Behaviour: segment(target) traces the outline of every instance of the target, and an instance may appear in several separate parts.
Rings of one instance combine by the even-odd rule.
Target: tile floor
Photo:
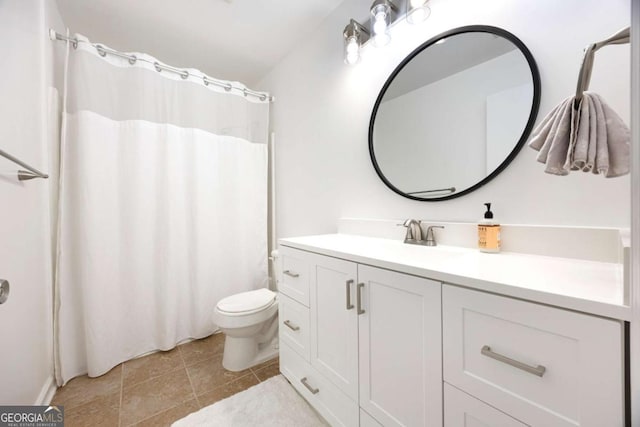
[[[194,411],[246,389],[279,373],[278,357],[255,367],[239,372],[231,372],[224,369],[221,364],[224,341],[224,334],[215,334],[207,338],[183,344],[170,351],[156,353],[120,364],[101,377],[91,378],[86,376],[75,378],[57,391],[52,401],[53,405],[64,405],[66,427],[83,426],[127,427],[166,426]]]

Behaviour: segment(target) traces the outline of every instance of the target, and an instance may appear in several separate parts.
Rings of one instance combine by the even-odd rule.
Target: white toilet
[[[214,321],[226,336],[222,363],[224,368],[230,371],[240,371],[268,360],[276,356],[278,352],[277,334],[278,324],[278,309],[277,294],[269,289],[264,288],[233,295],[220,300],[215,309]]]

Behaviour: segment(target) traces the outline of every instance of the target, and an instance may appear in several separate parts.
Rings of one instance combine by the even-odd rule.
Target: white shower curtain
[[[183,339],[204,337],[217,330],[211,315],[218,300],[231,294],[267,286],[267,167],[268,101],[242,96],[242,91],[218,89],[192,74],[186,79],[167,71],[158,72],[153,67],[154,58],[141,54],[136,56],[150,61],[132,63],[111,55],[102,58],[89,43],[81,43],[68,54],[67,89],[61,146],[61,177],[56,292],[57,378],[59,385],[78,375],[100,376],[121,362],[153,350],[172,348]]]

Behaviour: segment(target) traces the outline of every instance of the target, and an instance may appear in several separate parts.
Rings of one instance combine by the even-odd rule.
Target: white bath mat
[[[328,426],[295,390],[281,374],[259,384],[191,414],[173,423],[171,427],[196,427],[203,426],[230,427],[253,426],[304,427]]]

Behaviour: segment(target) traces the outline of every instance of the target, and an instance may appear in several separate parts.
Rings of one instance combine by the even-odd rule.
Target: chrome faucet
[[[433,228],[438,228],[443,229],[446,227],[442,226],[429,226],[427,227],[426,238],[424,244],[424,245],[429,246],[436,246],[437,244],[435,238],[434,231],[433,233]]]
[[[403,224],[398,224],[399,226],[403,226],[407,228],[406,237],[405,235],[404,243],[413,244],[423,244],[422,237],[422,229],[419,221],[412,219],[406,219]]]

